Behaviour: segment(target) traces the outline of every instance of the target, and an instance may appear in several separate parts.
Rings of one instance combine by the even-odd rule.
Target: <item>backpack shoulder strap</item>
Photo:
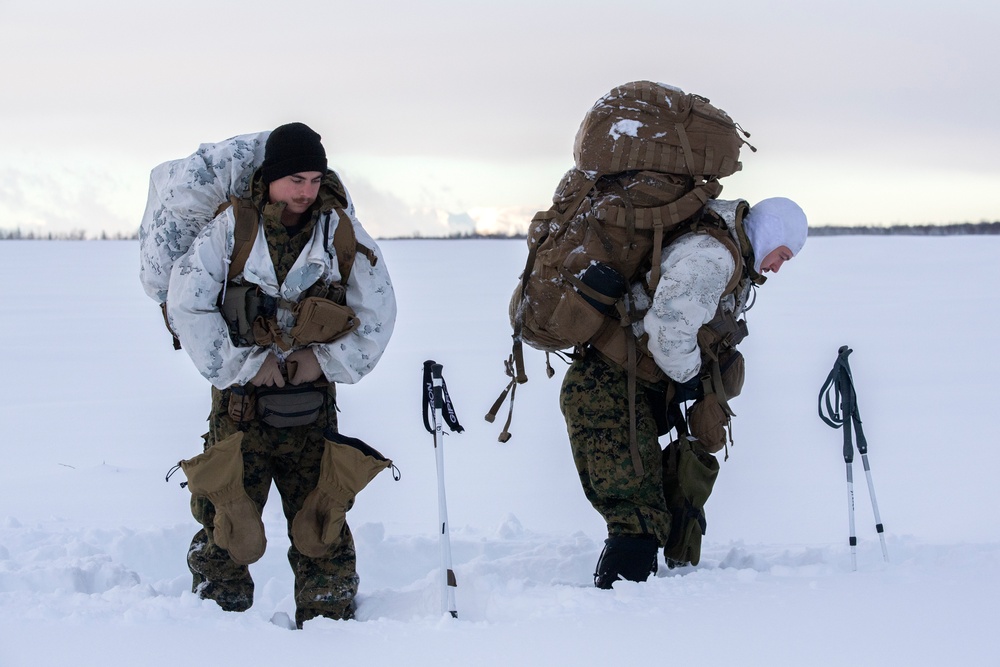
[[[751,280],[757,286],[763,285],[767,278],[756,272],[754,267],[756,262],[753,249],[745,230],[743,221],[750,208],[746,202],[743,202],[737,209],[735,217],[735,226],[740,244],[744,251],[744,255],[745,265]]]
[[[701,231],[706,233],[722,244],[732,255],[734,262],[734,270],[732,275],[723,292],[723,295],[733,292],[737,287],[742,277],[745,264],[743,256],[739,248],[728,232],[720,229],[708,228]]]
[[[346,285],[354,264],[356,254],[364,254],[373,267],[377,262],[378,258],[374,250],[358,242],[353,225],[353,221],[342,208],[338,207],[334,209],[339,217],[338,223],[333,235],[333,244],[341,277],[341,283]]]
[[[232,197],[228,203],[221,206],[217,212],[217,215],[230,206],[234,209],[235,224],[234,233],[234,245],[227,276],[228,281],[235,279],[243,270],[250,253],[257,234],[259,215],[250,198],[242,198]]]

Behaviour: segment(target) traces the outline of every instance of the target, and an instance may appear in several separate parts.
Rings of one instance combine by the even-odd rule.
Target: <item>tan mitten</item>
[[[189,488],[193,495],[207,497],[216,508],[213,537],[218,546],[228,551],[233,561],[242,565],[254,563],[264,554],[266,543],[263,524],[258,509],[246,493],[243,481],[243,464],[241,445],[244,433],[239,431],[215,444],[203,453],[191,459],[179,462],[187,477]]]
[[[376,450],[358,439],[336,434],[328,434],[322,459],[319,480],[316,487],[306,498],[301,509],[297,512],[292,522],[291,533],[294,546],[305,556],[313,558],[322,557],[339,539],[346,520],[346,512],[353,507],[355,496],[380,472],[393,464]]]
[[[664,498],[671,513],[670,533],[663,552],[670,568],[686,564],[697,565],[700,560],[702,538],[707,528],[704,507],[713,489],[720,467],[715,458],[701,450],[700,444],[685,435],[671,443],[663,451]]]

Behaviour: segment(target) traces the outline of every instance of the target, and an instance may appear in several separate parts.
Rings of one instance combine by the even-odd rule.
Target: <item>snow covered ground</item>
[[[579,489],[557,403],[559,378],[545,379],[543,355],[528,351],[529,383],[519,390],[510,443],[497,444],[498,427],[481,419],[505,383],[501,364],[510,350],[506,305],[526,252],[522,241],[383,241],[401,307],[395,336],[378,369],[360,384],[341,388],[341,429],[380,448],[403,472],[399,483],[383,473],[363,492],[349,517],[357,541],[361,585],[357,622],[314,621],[293,633],[270,620],[294,613],[284,523],[275,496],[264,512],[269,552],[251,568],[257,583],[256,604],[245,614],[228,614],[192,595],[183,555],[195,528],[181,474],[163,481],[170,466],[199,452],[208,408],[208,387],[183,352],[173,352],[156,306],[140,291],[135,242],[0,242],[2,384],[0,401],[0,666],[311,663],[390,665],[623,665],[627,664],[782,665],[997,665],[994,613],[1000,593],[1000,522],[996,518],[999,452],[991,397],[1000,362],[995,353],[999,238],[811,238],[804,252],[764,286],[750,315],[745,392],[736,402],[735,443],[707,509],[709,526],[702,565],[601,591],[592,588],[592,573],[604,536],[602,523]],[[883,561],[860,464],[856,465],[858,571],[851,571],[841,434],[817,418],[817,393],[843,344],[849,345],[891,563]],[[419,392],[422,362],[439,360],[466,432],[446,438],[445,465],[460,619],[441,616],[436,483],[431,436],[422,429]]]

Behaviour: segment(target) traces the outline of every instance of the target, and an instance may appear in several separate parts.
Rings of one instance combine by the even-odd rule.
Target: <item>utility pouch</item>
[[[320,297],[306,297],[296,307],[296,323],[290,334],[297,344],[301,345],[329,343],[358,328],[360,322],[354,310],[348,306]]]
[[[742,354],[737,350],[733,349],[720,356],[719,364],[722,383],[722,388],[728,400],[739,396],[742,390],[745,378],[745,360]]]
[[[559,301],[552,312],[551,318],[547,324],[547,330],[560,339],[571,341],[575,346],[582,346],[589,342],[600,329],[606,318],[601,311],[592,305],[581,292],[568,290],[563,292]]]
[[[670,568],[688,564],[697,565],[700,560],[701,542],[707,528],[704,506],[713,489],[719,470],[719,463],[714,457],[701,451],[684,435],[678,440],[671,443],[663,450],[663,474],[664,496],[671,515],[671,529],[664,551],[666,562]]]
[[[688,425],[691,435],[706,452],[713,454],[721,450],[726,446],[727,438],[727,428],[730,423],[730,417],[720,403],[716,394],[708,394],[694,403],[688,413]]]
[[[230,388],[229,392],[229,400],[227,408],[227,414],[234,421],[238,423],[248,421],[254,418],[255,400],[253,389],[243,386],[235,386]]]
[[[285,428],[313,424],[317,419],[326,401],[326,385],[320,386],[310,383],[298,385],[287,384],[283,387],[260,387],[256,389],[256,415],[267,425],[278,428]]]
[[[253,324],[259,313],[259,299],[257,295],[258,287],[252,284],[237,285],[229,284],[225,290],[225,297],[220,304],[220,311],[229,328],[230,336],[234,344],[238,346],[247,346],[255,344],[253,329]]]

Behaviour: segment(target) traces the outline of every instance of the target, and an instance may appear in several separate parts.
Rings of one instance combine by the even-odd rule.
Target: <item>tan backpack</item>
[[[619,86],[600,99],[586,115],[577,133],[574,148],[574,158],[577,170],[599,174],[610,174],[633,170],[647,170],[709,179],[726,177],[740,170],[739,153],[745,142],[741,134],[742,129],[723,111],[712,105],[708,99],[662,84],[639,80]]]
[[[717,197],[723,188],[717,179],[740,170],[739,150],[744,142],[736,123],[705,99],[664,85],[642,81],[622,85],[600,99],[587,114],[577,134],[574,152],[576,167],[565,175],[553,196],[553,207],[534,216],[527,233],[528,255],[524,272],[511,300],[509,313],[514,335],[513,349],[506,365],[510,382],[485,418],[492,422],[509,393],[512,403],[517,384],[525,383],[522,343],[552,354],[589,345],[630,371],[630,380],[661,381],[665,376],[629,327],[641,317],[627,291],[638,281],[650,295],[658,284],[661,249],[681,235],[695,230],[710,233],[730,248],[738,267],[742,266],[741,252],[717,217],[701,215],[707,200]],[[509,440],[510,414],[499,440]],[[727,290],[734,289],[741,273],[739,269]],[[549,377],[555,373],[547,362]]]

